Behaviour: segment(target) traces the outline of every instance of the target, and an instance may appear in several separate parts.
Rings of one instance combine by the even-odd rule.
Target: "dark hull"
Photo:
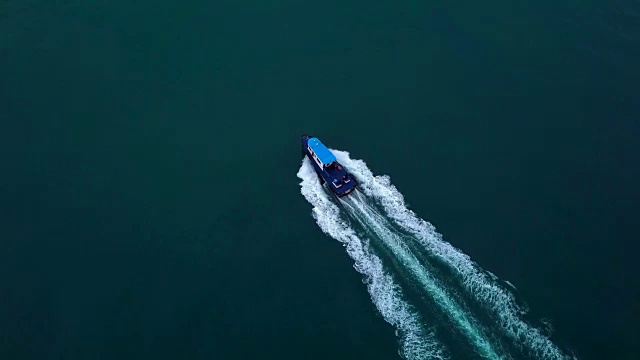
[[[302,138],[302,151],[308,158],[320,180],[321,184],[325,184],[337,197],[343,197],[353,192],[357,186],[357,183],[355,179],[351,174],[347,173],[343,166],[336,162],[336,167],[333,167],[329,170],[322,169],[309,153],[307,145],[307,141],[310,137],[305,134]],[[339,182],[341,186],[337,187],[334,184],[335,180]],[[345,178],[349,181],[344,183]]]

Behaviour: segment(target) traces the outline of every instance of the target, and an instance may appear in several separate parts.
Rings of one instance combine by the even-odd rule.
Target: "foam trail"
[[[355,262],[354,268],[364,276],[368,291],[375,306],[386,321],[395,327],[401,341],[400,354],[405,358],[410,360],[425,359],[445,359],[445,351],[441,344],[437,342],[433,333],[424,327],[410,305],[403,300],[403,296],[399,287],[390,275],[385,272],[381,260],[371,252],[367,243],[358,237],[345,221],[340,218],[340,210],[331,200],[320,184],[309,161],[306,156],[297,175],[301,180],[301,194],[313,205],[312,214],[322,231],[339,241],[345,246],[348,254]]]
[[[346,166],[359,182],[361,190],[367,195],[377,200],[383,207],[388,216],[404,229],[413,234],[417,240],[431,255],[436,257],[446,264],[461,278],[463,286],[469,294],[473,296],[496,316],[499,324],[504,331],[516,344],[535,357],[547,359],[561,359],[568,358],[541,330],[532,326],[521,318],[526,311],[518,306],[513,295],[509,291],[502,287],[465,254],[442,239],[441,235],[437,233],[432,224],[417,217],[415,213],[407,208],[402,194],[392,185],[388,176],[374,176],[364,161],[351,159],[348,152],[332,150],[339,162]]]
[[[414,276],[430,296],[468,338],[472,343],[481,357],[491,359],[507,358],[507,356],[498,355],[489,340],[482,332],[481,328],[473,317],[466,313],[447,292],[441,284],[425,269],[411,252],[404,246],[400,237],[391,230],[389,224],[375,209],[370,206],[356,193],[343,201],[346,208],[365,227],[374,231],[379,239],[384,243]]]

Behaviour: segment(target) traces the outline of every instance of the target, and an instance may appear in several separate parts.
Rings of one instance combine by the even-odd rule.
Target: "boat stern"
[[[338,197],[343,197],[348,195],[356,189],[357,185],[357,181],[349,174],[347,174],[346,179],[340,180],[336,182],[335,178],[333,182],[327,184],[331,189],[334,194]]]
[[[344,197],[348,195],[353,192],[356,188],[354,185],[353,187],[349,189],[344,191],[344,192],[338,194],[337,192],[336,195],[337,196],[340,198]]]

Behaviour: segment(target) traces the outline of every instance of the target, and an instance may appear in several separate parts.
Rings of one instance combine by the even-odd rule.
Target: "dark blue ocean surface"
[[[530,310],[524,319],[550,335],[550,342],[580,359],[636,359],[640,351],[639,281],[636,258],[640,172],[640,4],[637,1],[0,1],[0,359],[397,359],[402,339],[389,324],[343,246],[325,234],[312,216],[313,207],[301,193],[299,135],[310,132],[330,146],[363,160],[374,174],[387,174],[417,216],[432,223],[445,240],[502,281],[509,281],[521,308]],[[499,329],[497,317],[482,312],[474,291],[460,295],[458,308],[426,288],[455,293],[454,277],[437,277],[439,288],[417,278],[405,279],[396,253],[375,249],[376,224],[366,221],[358,236],[366,236],[425,327],[435,327],[435,342],[453,358],[477,358],[471,320],[456,320],[451,311],[465,309],[477,316],[478,327]],[[504,354],[519,354],[518,341],[504,341]],[[431,254],[412,249],[428,263]]]

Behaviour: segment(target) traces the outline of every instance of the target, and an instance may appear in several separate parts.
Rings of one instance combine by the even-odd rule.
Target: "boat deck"
[[[341,166],[340,165],[341,169],[336,168],[338,167],[330,166],[332,167],[327,167],[324,169],[327,174],[333,178],[341,179],[341,178],[347,174],[343,167]]]
[[[337,166],[333,166],[325,168],[324,172],[332,179],[326,179],[329,185],[339,197],[340,196],[350,193],[356,185],[356,183],[352,176],[350,176],[342,166],[338,164]],[[338,179],[339,181],[337,188],[332,182],[333,179]],[[342,179],[345,177],[347,178],[347,183]]]

